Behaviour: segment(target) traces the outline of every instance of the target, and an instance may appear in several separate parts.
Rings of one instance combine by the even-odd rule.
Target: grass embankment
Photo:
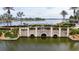
[[[11,30],[0,30],[0,36],[3,35],[2,33],[4,33],[4,38],[5,37],[16,38],[18,35],[18,29],[13,29]]]

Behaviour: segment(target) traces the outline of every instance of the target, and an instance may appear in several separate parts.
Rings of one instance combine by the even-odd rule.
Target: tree
[[[10,13],[10,15],[6,13],[2,15],[1,15],[3,20],[7,23],[7,27],[10,23],[11,26],[11,20],[9,19],[12,19],[12,15]]]
[[[78,21],[79,18],[79,10],[77,10],[76,15]]]
[[[3,15],[0,15],[0,20],[3,21]]]
[[[65,15],[66,17],[67,13],[64,9],[61,13],[62,17],[63,15],[63,20],[65,20]]]
[[[9,23],[10,23],[11,26],[11,17],[12,19],[11,10],[15,10],[14,9],[13,7],[4,7],[3,10],[7,10],[7,11],[6,15],[7,19],[8,22],[6,23]],[[8,25],[8,24],[7,24],[7,25]]]
[[[9,25],[8,16],[8,14],[6,13],[4,14],[3,15],[3,21],[4,19],[7,24],[7,27]]]
[[[73,16],[72,15],[68,18],[73,19]]]
[[[11,10],[15,10],[14,9],[13,7],[5,7],[2,9],[7,10],[7,13],[10,14],[11,14]]]
[[[73,12],[74,18],[76,15],[76,10],[79,8],[77,7],[70,7],[70,9],[74,11]]]
[[[37,17],[34,19],[36,21],[45,20],[45,19]]]
[[[25,16],[23,12],[18,12],[17,15],[20,19],[21,23],[22,26],[22,17]]]

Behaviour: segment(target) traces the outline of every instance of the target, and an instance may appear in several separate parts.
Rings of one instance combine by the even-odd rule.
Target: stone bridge
[[[43,36],[50,37],[55,37],[53,36],[62,37],[68,37],[69,35],[69,27],[61,28],[63,27],[39,27],[35,26],[37,27],[23,27],[19,28],[19,36],[23,36],[28,37],[32,36],[39,37]]]

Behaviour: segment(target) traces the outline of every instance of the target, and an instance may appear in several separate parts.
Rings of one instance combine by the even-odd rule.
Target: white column
[[[61,27],[59,27],[59,37],[61,37]]]
[[[35,35],[37,38],[38,33],[37,35],[37,30],[38,30],[36,26],[35,28]]]
[[[69,27],[67,27],[67,38],[69,35]]]
[[[53,28],[51,26],[50,30],[51,34],[51,38],[53,35],[52,31],[53,33]]]
[[[21,36],[21,28],[19,28],[19,36]]]
[[[31,36],[29,34],[29,27],[27,27],[27,37]]]

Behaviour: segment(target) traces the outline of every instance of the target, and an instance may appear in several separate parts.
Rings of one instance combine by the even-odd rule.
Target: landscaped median
[[[0,32],[0,40],[17,40],[19,38],[18,33],[18,29],[17,28],[15,29],[7,29],[3,28],[3,30],[1,27]]]
[[[75,41],[79,41],[79,29],[71,29],[70,32],[70,36],[69,37],[70,39]]]

